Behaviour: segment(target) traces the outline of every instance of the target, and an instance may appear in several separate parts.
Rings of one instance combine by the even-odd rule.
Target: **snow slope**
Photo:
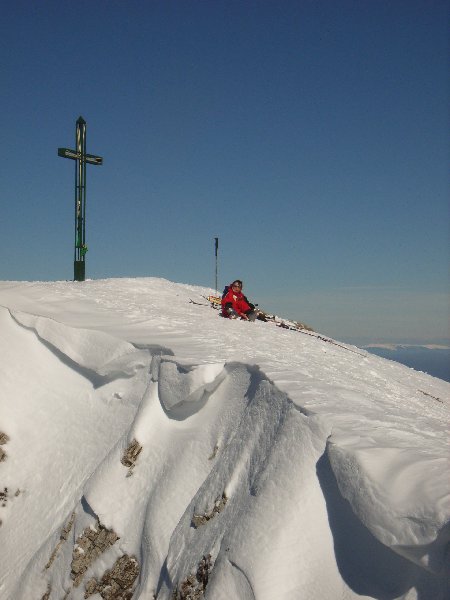
[[[118,599],[142,599],[205,598],[215,600],[349,600],[355,598],[439,600],[449,599],[450,480],[446,428],[449,418],[450,384],[350,346],[336,345],[322,336],[279,328],[270,323],[224,320],[215,310],[198,304],[210,290],[153,278],[71,282],[0,282],[0,424],[5,458],[0,464],[0,540],[0,597],[5,600]]]

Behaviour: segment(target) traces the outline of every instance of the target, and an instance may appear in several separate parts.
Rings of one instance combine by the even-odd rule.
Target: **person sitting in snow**
[[[241,280],[236,280],[225,288],[221,301],[222,311],[222,316],[229,318],[240,318],[246,320],[254,321],[258,315],[254,305],[250,303],[246,297],[242,292],[242,287],[243,285]]]

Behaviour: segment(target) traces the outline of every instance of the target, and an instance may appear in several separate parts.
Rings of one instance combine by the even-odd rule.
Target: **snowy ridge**
[[[362,357],[316,339],[260,323],[250,324],[219,319],[215,310],[187,303],[192,292],[205,293],[199,288],[152,279],[70,283],[0,284],[1,431],[7,434],[6,459],[0,465],[1,482],[8,490],[0,515],[0,531],[6,551],[0,559],[0,590],[2,599],[123,598],[133,589],[135,598],[187,598],[280,600],[305,597],[316,600],[359,598],[445,600],[448,590],[449,493],[447,433],[449,384],[368,354]],[[127,561],[131,584],[124,583],[126,578],[105,579],[105,572],[122,559]],[[110,541],[97,545],[92,559],[81,561],[92,549],[85,530]]]

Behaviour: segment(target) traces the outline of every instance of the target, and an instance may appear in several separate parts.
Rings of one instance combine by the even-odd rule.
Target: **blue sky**
[[[74,147],[75,122],[81,114],[87,122],[87,152],[104,156],[103,167],[87,166],[87,278],[155,276],[186,283],[214,286],[214,237],[219,236],[219,288],[235,277],[243,278],[247,295],[267,310],[304,321],[327,335],[362,343],[385,341],[430,343],[449,338],[449,102],[447,26],[450,2],[427,0],[298,0],[60,1],[18,1],[3,5],[0,27],[2,93],[0,97],[2,132],[0,179],[2,218],[0,222],[0,280],[56,280],[73,278],[74,162],[57,157],[57,147]]]

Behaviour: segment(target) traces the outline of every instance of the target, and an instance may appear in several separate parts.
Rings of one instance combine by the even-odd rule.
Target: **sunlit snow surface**
[[[273,323],[232,321],[220,318],[202,297],[212,290],[150,278],[70,282],[0,282],[0,431],[10,438],[2,447],[7,457],[0,465],[0,541],[0,596],[1,600],[84,599],[88,580],[101,577],[122,555],[134,556],[141,570],[134,583],[134,599],[172,600],[207,556],[209,572],[202,596],[210,600],[348,600],[354,598],[448,600],[449,594],[449,454],[446,428],[449,421],[450,384],[355,348],[338,346],[316,336],[276,327]],[[89,566],[77,587],[71,575],[73,551],[85,527],[98,527],[98,521],[120,537]],[[131,470],[120,461],[133,439],[143,447]],[[67,539],[59,539],[76,511]]]

